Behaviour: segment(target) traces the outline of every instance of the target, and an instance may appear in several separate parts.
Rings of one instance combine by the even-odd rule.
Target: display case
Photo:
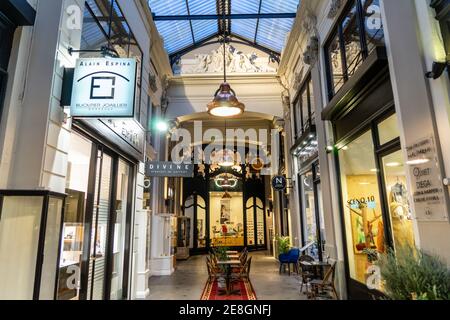
[[[175,271],[176,263],[177,226],[177,219],[175,214],[156,214],[152,216],[152,248],[151,271],[153,275],[170,275]]]

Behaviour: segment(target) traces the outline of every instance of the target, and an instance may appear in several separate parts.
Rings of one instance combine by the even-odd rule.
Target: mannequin
[[[412,221],[412,216],[410,210],[408,199],[406,186],[398,180],[395,185],[391,187],[391,190],[389,198],[390,200],[390,209],[394,239],[394,243],[396,248],[404,246],[408,246],[413,247],[415,246]]]

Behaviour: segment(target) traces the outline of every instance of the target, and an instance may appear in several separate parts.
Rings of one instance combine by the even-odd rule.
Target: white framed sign
[[[434,137],[430,135],[406,147],[407,152],[409,169],[412,180],[412,199],[414,203],[416,218],[420,221],[448,221],[447,202],[437,151],[436,143]]]
[[[134,117],[134,110],[136,86],[136,72],[137,64],[135,59],[121,58],[83,58],[77,60],[74,75],[71,103],[71,116],[81,118],[130,118]]]

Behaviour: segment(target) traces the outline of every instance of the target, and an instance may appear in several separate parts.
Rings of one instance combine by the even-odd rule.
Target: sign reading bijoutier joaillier
[[[83,118],[130,118],[134,117],[134,111],[136,80],[136,60],[125,58],[83,58],[77,60],[74,76],[71,104],[71,116]]]

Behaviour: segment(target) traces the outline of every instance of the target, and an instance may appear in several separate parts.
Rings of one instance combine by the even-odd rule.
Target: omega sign
[[[86,59],[78,59],[76,64],[72,94],[71,112],[71,116],[75,117],[90,118],[111,118],[115,117],[126,118],[130,118],[134,116],[135,87],[136,87],[136,68],[137,64],[135,59],[104,58],[88,58]]]

